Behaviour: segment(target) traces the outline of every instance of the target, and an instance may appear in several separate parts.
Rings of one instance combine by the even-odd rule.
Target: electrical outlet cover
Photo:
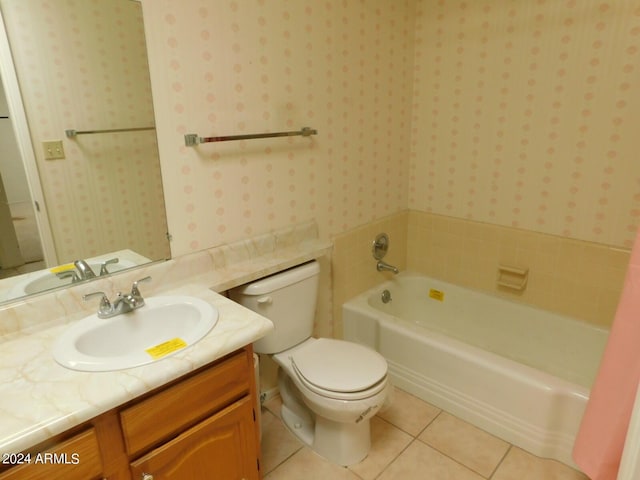
[[[64,159],[65,155],[63,147],[63,144],[61,140],[54,141],[47,141],[42,143],[45,157],[46,160]]]

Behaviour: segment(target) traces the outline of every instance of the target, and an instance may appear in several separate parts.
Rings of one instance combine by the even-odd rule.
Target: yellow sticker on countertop
[[[183,340],[179,338],[174,338],[150,348],[145,350],[152,358],[157,359],[162,358],[162,357],[174,352],[187,346],[187,343]]]
[[[429,297],[436,300],[440,301],[444,301],[444,292],[439,290],[434,289],[430,289],[429,293]]]

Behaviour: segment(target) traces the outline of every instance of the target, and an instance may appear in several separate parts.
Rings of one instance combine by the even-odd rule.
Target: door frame
[[[40,237],[45,262],[48,267],[58,265],[57,255],[46,203],[41,183],[34,149],[23,102],[2,14],[0,9],[0,74],[4,87],[14,132],[25,170],[28,186],[33,204],[36,222]]]

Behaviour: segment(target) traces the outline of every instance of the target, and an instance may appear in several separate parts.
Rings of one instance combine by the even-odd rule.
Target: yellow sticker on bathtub
[[[429,293],[429,297],[436,300],[441,301],[445,300],[444,299],[444,292],[439,290],[434,289],[430,289]]]
[[[183,340],[179,338],[174,338],[150,348],[145,350],[153,359],[158,359],[169,354],[174,352],[187,346],[187,343]]]

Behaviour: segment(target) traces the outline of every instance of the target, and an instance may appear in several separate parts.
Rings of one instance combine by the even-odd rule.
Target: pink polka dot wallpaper
[[[630,247],[640,218],[640,164],[638,130],[640,115],[640,2],[624,0],[602,1],[546,0],[515,2],[504,0],[482,1],[439,1],[417,1],[416,40],[409,207],[415,209],[619,246]]]
[[[263,1],[217,1],[207,0],[165,1],[151,0],[143,4],[169,222],[173,236],[172,254],[186,253],[313,218],[317,220],[324,237],[407,208],[415,3],[411,1]],[[319,135],[308,138],[296,137],[184,146],[184,133],[196,133],[201,136],[228,135],[297,130],[305,126],[316,128]]]
[[[173,257],[314,218],[324,239],[408,208],[629,248],[640,219],[640,165],[637,131],[640,120],[640,0],[322,0],[142,0],[142,5],[169,230]],[[115,55],[130,66],[139,63],[143,31],[118,21],[119,2],[107,2],[114,10],[95,8],[100,0],[72,1],[62,15],[49,0],[31,0],[40,4],[40,38],[24,52],[34,58],[44,55],[53,60],[49,72],[34,72],[27,81],[39,95],[30,109],[48,108],[48,97],[58,96],[64,125],[53,125],[47,115],[32,127],[38,138],[53,139],[65,128],[115,120],[115,112],[132,124],[153,121],[150,103],[135,108],[131,99],[149,94],[131,74],[132,69],[111,72],[105,60]],[[81,241],[93,249],[106,237],[88,220],[95,216],[90,200],[112,205],[113,211],[131,211],[118,204],[119,198],[100,197],[101,186],[84,183],[84,172],[62,169],[62,163],[44,163],[55,178],[47,188],[59,217],[63,242]],[[123,145],[99,168],[132,182],[125,188],[142,190],[144,181],[159,186],[160,178],[145,178],[144,152],[156,148],[152,141]],[[91,9],[99,55],[88,55],[79,48],[63,50],[58,43],[60,28],[77,33],[80,6]],[[319,135],[184,146],[185,133],[208,136],[296,130],[306,126],[317,129]],[[103,149],[97,139],[70,151],[71,163],[79,164],[83,149]],[[98,38],[109,29],[122,39],[117,46],[106,48]],[[17,27],[34,19],[19,13],[26,2],[16,2]],[[81,218],[70,218],[70,203],[85,205]],[[124,87],[110,91],[109,78],[125,78]],[[70,61],[88,56],[89,68]],[[78,189],[64,189],[71,176]],[[122,175],[133,164],[138,175]],[[78,81],[70,80],[72,70],[81,74]],[[117,23],[107,27],[106,19],[113,15]],[[92,227],[79,235],[78,224]],[[75,109],[81,99],[88,108]],[[146,198],[159,195],[147,189]]]
[[[179,1],[143,1],[149,44],[170,223],[174,234],[174,254],[195,250],[314,217],[326,237],[408,208],[620,246],[630,246],[640,215],[640,161],[638,157],[640,21],[640,1],[506,0],[419,0],[233,1],[189,0]],[[309,139],[263,140],[184,147],[182,134],[221,135],[295,129],[304,126],[318,128],[319,136]]]

